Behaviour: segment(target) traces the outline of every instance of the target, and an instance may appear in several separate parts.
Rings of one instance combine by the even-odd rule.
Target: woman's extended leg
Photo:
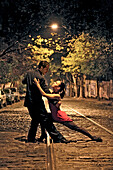
[[[84,129],[79,127],[76,125],[75,124],[72,120],[72,123],[71,121],[69,122],[63,122],[62,124],[73,130],[77,131],[87,136],[93,140],[93,141],[102,142],[102,139],[98,137],[94,136],[92,136],[89,132]]]

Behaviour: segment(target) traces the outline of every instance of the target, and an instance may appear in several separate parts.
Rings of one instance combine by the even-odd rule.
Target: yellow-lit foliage
[[[48,60],[52,63],[51,71],[52,69],[52,71],[57,73],[58,68],[55,66],[53,68],[53,66],[54,61],[52,56],[50,61],[50,56],[54,53],[57,52],[63,53],[62,54],[61,60],[62,68],[65,72],[71,72],[72,74],[81,73],[88,73],[89,75],[90,69],[93,73],[95,69],[96,70],[97,70],[95,74],[97,74],[101,72],[101,74],[103,74],[102,69],[109,67],[109,63],[107,63],[108,60],[107,55],[110,54],[110,47],[111,47],[104,38],[100,37],[97,38],[90,36],[91,35],[83,33],[77,37],[72,37],[69,41],[67,33],[64,38],[60,36],[56,33],[51,33],[52,37],[47,39],[42,38],[39,34],[36,39],[32,38],[33,43],[29,43],[27,48],[30,49],[32,58],[36,58],[34,59],[39,60],[45,59]]]
[[[80,37],[73,38],[69,41],[68,46],[70,48],[67,48],[67,52],[69,52],[67,56],[66,57],[62,59],[62,63],[64,67],[63,68],[64,71],[68,71],[72,73],[73,74],[81,72],[84,72],[84,65],[88,65],[86,64],[91,60],[92,60],[96,59],[99,55],[100,48],[99,41],[94,38],[95,37],[90,37],[89,34],[82,33],[82,34],[78,36]]]
[[[37,35],[37,39],[32,38],[32,42],[33,41],[35,42],[32,44],[29,43],[27,47],[29,48],[27,49],[30,49],[33,61],[34,59],[39,61],[42,60],[47,59],[45,60],[50,61],[49,56],[51,56],[54,52],[55,51],[49,48],[42,47],[42,44],[43,42],[47,44],[48,42],[48,40],[46,39],[41,38],[40,34],[38,37]]]

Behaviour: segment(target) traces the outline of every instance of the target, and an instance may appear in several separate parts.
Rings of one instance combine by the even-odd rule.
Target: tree
[[[7,62],[1,61],[0,62],[0,84],[4,84],[8,82],[9,82],[9,80],[11,76],[12,70],[11,65],[6,63]]]
[[[87,32],[88,33],[90,29],[94,28],[98,30],[101,30],[101,34],[105,36],[109,39],[113,37],[112,26],[113,22],[111,19],[113,16],[112,10],[113,6],[113,2],[112,0],[106,1],[108,0],[93,0],[90,2],[87,0],[86,1],[80,0],[79,1],[75,0],[72,1],[68,0],[53,1],[49,0],[46,1],[42,0],[36,1],[38,0],[22,0],[24,1],[16,0],[17,1],[9,0],[1,0],[0,3],[0,35],[4,44],[5,42],[9,47],[13,45],[14,46],[15,46],[15,42],[21,42],[19,41],[26,43],[23,41],[30,34],[35,34],[40,29],[42,25],[49,25],[52,23],[51,22],[55,21],[59,23],[59,25],[65,25],[68,30],[70,30],[71,34],[74,35],[78,35],[83,31]],[[2,45],[3,52],[7,49],[3,46]],[[97,33],[94,30],[93,34]],[[3,42],[0,42],[1,46]],[[2,53],[3,54],[5,55],[5,53]],[[18,45],[17,48],[18,50]]]
[[[61,74],[58,72],[61,71],[61,58],[62,54],[65,54],[65,50],[69,41],[67,39],[67,33],[65,37],[61,36],[54,32],[55,33],[51,33],[51,36],[47,38],[42,38],[40,35],[35,38],[31,38],[32,40],[32,42],[28,44],[28,45],[26,49],[29,52],[28,56],[29,58],[38,62],[41,60],[45,60],[49,62],[50,62],[51,76],[54,75],[55,77],[55,73],[57,75]]]
[[[71,48],[67,49],[69,52],[69,54],[67,56],[62,58],[63,70],[66,72],[70,72],[73,76],[73,80],[75,76],[75,75],[79,75],[76,78],[79,76],[80,80],[80,88],[81,94],[80,92],[80,97],[82,97],[83,78],[82,76],[83,74],[92,76],[94,78],[100,78],[106,76],[110,70],[111,70],[113,65],[113,61],[111,56],[113,52],[113,50],[111,46],[111,44],[109,44],[105,38],[101,37],[96,38],[88,34],[82,33],[79,37],[73,38],[71,41],[70,39],[69,46]]]
[[[83,32],[87,33],[92,31],[92,36],[93,36],[99,33],[100,36],[106,36],[108,41],[112,38],[113,34],[112,30],[112,26],[113,22],[111,18],[113,17],[112,9],[113,5],[113,0],[106,1],[108,0],[93,0],[90,2],[87,0],[86,1],[80,0],[74,0],[72,1],[68,0],[62,1],[64,0],[57,1],[45,0],[47,1],[42,0],[36,1],[38,0],[22,0],[24,1],[16,0],[17,1],[9,0],[1,0],[0,5],[1,9],[0,10],[0,61],[8,61],[10,56],[13,63],[12,57],[19,58],[19,62],[16,63],[18,68],[18,64],[23,63],[22,67],[25,72],[27,67],[31,67],[31,62],[34,66],[36,63],[35,59],[29,59],[28,56],[27,51],[24,50],[30,42],[30,38],[29,35],[35,36],[44,25],[50,25],[54,21],[58,22],[60,26],[65,25],[67,29],[71,32],[72,35],[77,35],[77,36]],[[61,52],[63,52],[63,57],[68,54],[65,47],[64,50],[62,48]],[[52,61],[56,61],[53,60],[48,56]],[[60,46],[64,47],[64,45],[64,44]],[[109,63],[110,61],[112,59],[109,59]],[[59,48],[59,45],[56,46]],[[60,51],[56,50],[60,53]],[[30,53],[29,57],[31,57]]]
[[[33,63],[34,62],[26,58],[26,54],[24,57],[24,54],[22,58],[22,56],[17,54],[18,53],[14,53],[11,55],[7,55],[7,58],[0,60],[0,84],[4,84],[8,82],[14,83],[15,81],[20,80],[21,82],[21,75],[27,71],[35,65],[37,64]]]

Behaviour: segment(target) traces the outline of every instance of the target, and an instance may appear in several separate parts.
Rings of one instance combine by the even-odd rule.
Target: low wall
[[[97,81],[95,80],[86,80],[85,83],[85,97],[91,97],[96,98],[97,96]]]
[[[105,81],[99,82],[99,97],[102,98],[108,99],[113,98],[113,80],[109,80],[111,81]],[[86,80],[85,83],[85,97],[91,97],[96,98],[97,96],[97,81],[95,80]]]

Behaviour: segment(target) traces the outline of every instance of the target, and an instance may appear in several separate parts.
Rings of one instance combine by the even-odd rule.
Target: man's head
[[[38,65],[39,69],[44,76],[48,71],[49,69],[49,63],[46,61],[40,61],[39,66]]]

